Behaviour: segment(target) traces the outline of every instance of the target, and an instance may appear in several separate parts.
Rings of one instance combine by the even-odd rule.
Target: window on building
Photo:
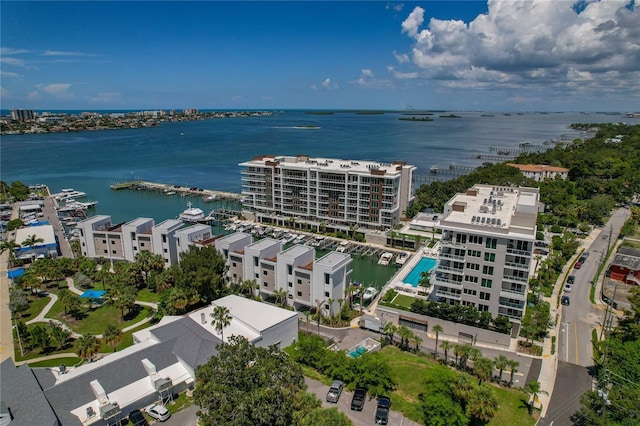
[[[257,272],[255,275],[256,280],[257,279],[259,279],[259,275]]]
[[[475,270],[479,270],[479,264],[471,263],[468,262],[466,265],[467,268],[470,269]]]
[[[325,292],[325,297],[330,297],[330,293],[329,292]]]
[[[290,276],[291,275],[293,271],[292,272],[293,266],[290,264],[288,264],[287,267],[287,272]]]
[[[478,283],[478,277],[476,276],[465,275],[464,277],[464,281],[474,283]]]
[[[106,244],[107,240],[106,242],[106,239],[103,239],[102,242],[104,244]]]
[[[483,265],[483,274],[489,275],[493,275],[494,271],[494,267],[485,265]]]
[[[165,247],[163,250],[164,253],[167,253],[168,251]]]
[[[116,250],[112,250],[112,254],[116,254]]]
[[[482,278],[481,285],[483,287],[487,288],[491,288],[492,286],[492,280],[490,279]]]
[[[167,242],[167,236],[166,234],[162,234],[162,242],[165,243]]]
[[[297,279],[297,284],[302,284],[302,280],[301,279]]]
[[[256,268],[259,264],[259,258],[255,256],[254,257],[254,266],[256,266]]]
[[[329,310],[329,305],[327,304],[325,304],[324,307],[325,310]]]
[[[465,288],[464,290],[463,288],[463,293],[466,294],[474,296],[476,296],[477,292],[476,290],[470,289]]]
[[[326,273],[324,275],[324,280],[326,285],[330,284],[330,274]]]
[[[268,287],[268,283],[267,282],[263,282],[263,286],[266,287]]]
[[[141,247],[145,247],[145,243],[143,242],[140,243]]]
[[[490,293],[486,292],[480,292],[479,298],[482,300],[490,301]]]
[[[263,275],[267,276],[268,275],[268,271],[264,270],[263,273]]]
[[[490,262],[495,262],[495,253],[485,253],[484,256],[484,260]]]
[[[104,249],[104,253],[107,254],[108,252],[108,250],[106,249]]]
[[[292,282],[288,282],[288,287],[293,287],[293,286]]]
[[[223,249],[223,253],[225,258],[228,257],[228,251],[227,249]]]
[[[296,293],[298,294],[296,295],[301,297],[302,296],[302,292],[300,291],[299,291]]]
[[[482,312],[487,311],[489,311],[489,306],[487,305],[479,304],[478,307],[478,311]]]
[[[495,238],[487,238],[486,241],[485,247],[488,248],[492,249],[496,249],[497,245],[497,239]]]

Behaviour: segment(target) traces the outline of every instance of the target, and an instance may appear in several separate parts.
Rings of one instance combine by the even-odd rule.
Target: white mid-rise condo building
[[[441,249],[433,283],[435,287],[430,297],[438,301],[474,306],[480,311],[488,311],[495,317],[499,315],[506,316],[513,322],[519,322],[525,313],[529,277],[533,272],[532,254],[536,235],[536,222],[539,205],[539,188],[498,187],[487,185],[476,185],[462,194],[458,194],[448,201],[444,209],[444,213],[437,226],[442,230]]]
[[[314,158],[304,155],[294,156],[260,156],[239,164],[242,168],[242,193],[244,197],[243,207],[254,215],[259,222],[287,225],[293,221],[313,227],[325,226],[330,229],[347,231],[354,228],[382,230],[390,229],[398,223],[413,200],[413,174],[416,168],[403,162],[385,163],[324,158]]]

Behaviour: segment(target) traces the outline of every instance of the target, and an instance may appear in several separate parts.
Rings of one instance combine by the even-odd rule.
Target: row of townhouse
[[[416,167],[402,162],[386,163],[325,158],[314,158],[304,155],[292,156],[260,156],[240,164],[242,180],[243,207],[254,214],[257,221],[282,225],[293,218],[297,222],[317,228],[323,223],[328,229],[348,231],[353,227],[378,230],[390,229],[397,224],[414,198],[413,177]]]
[[[254,295],[265,297],[272,296],[285,289],[287,294],[286,303],[296,309],[315,307],[321,309],[325,315],[334,316],[339,314],[340,302],[346,300],[345,293],[351,283],[352,261],[350,254],[332,251],[316,260],[314,247],[303,245],[295,245],[283,251],[283,243],[270,237],[254,242],[250,234],[237,232],[215,240],[215,247],[225,258],[228,268],[228,276],[233,281],[255,281]]]
[[[185,226],[183,222],[173,219],[166,220],[156,225],[152,218],[137,218],[128,222],[113,224],[109,215],[96,215],[78,223],[76,227],[80,233],[79,237],[82,255],[91,258],[103,258],[111,261],[118,260],[134,261],[137,253],[145,250],[161,256],[164,260],[167,267],[178,263],[180,253],[188,251],[190,245],[196,244],[205,245],[211,242],[212,238],[211,227],[203,224],[197,224],[190,226]]]

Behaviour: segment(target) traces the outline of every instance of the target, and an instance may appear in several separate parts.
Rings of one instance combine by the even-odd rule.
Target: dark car
[[[134,426],[147,426],[148,424],[144,416],[140,410],[132,410],[128,415],[128,419],[131,425]]]
[[[338,380],[334,380],[328,391],[326,399],[327,402],[337,403],[340,397],[344,387],[344,383],[342,381]]]
[[[570,300],[569,296],[563,296],[561,300],[562,305],[570,305]]]
[[[575,282],[575,276],[571,275],[569,277],[568,275],[567,282],[569,284],[574,284]]]
[[[378,400],[375,417],[375,423],[384,425],[388,424],[391,402],[390,398],[385,396],[379,396]]]
[[[542,241],[537,241],[536,243],[535,241],[535,246],[538,247],[545,247],[545,249],[548,245],[548,244]]]
[[[367,390],[364,388],[359,387],[357,388],[356,388],[352,399],[351,406],[351,410],[362,411],[365,402]]]

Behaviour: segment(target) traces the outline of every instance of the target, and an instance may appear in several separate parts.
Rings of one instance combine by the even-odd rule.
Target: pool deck
[[[403,266],[392,278],[383,289],[380,294],[384,294],[388,289],[392,289],[400,293],[415,296],[428,297],[433,287],[426,289],[403,282],[404,279],[419,262],[424,257],[435,259],[437,259],[440,248],[439,243],[431,248],[425,247],[412,254],[408,261]],[[376,303],[369,307],[369,311],[374,312],[377,305]]]

